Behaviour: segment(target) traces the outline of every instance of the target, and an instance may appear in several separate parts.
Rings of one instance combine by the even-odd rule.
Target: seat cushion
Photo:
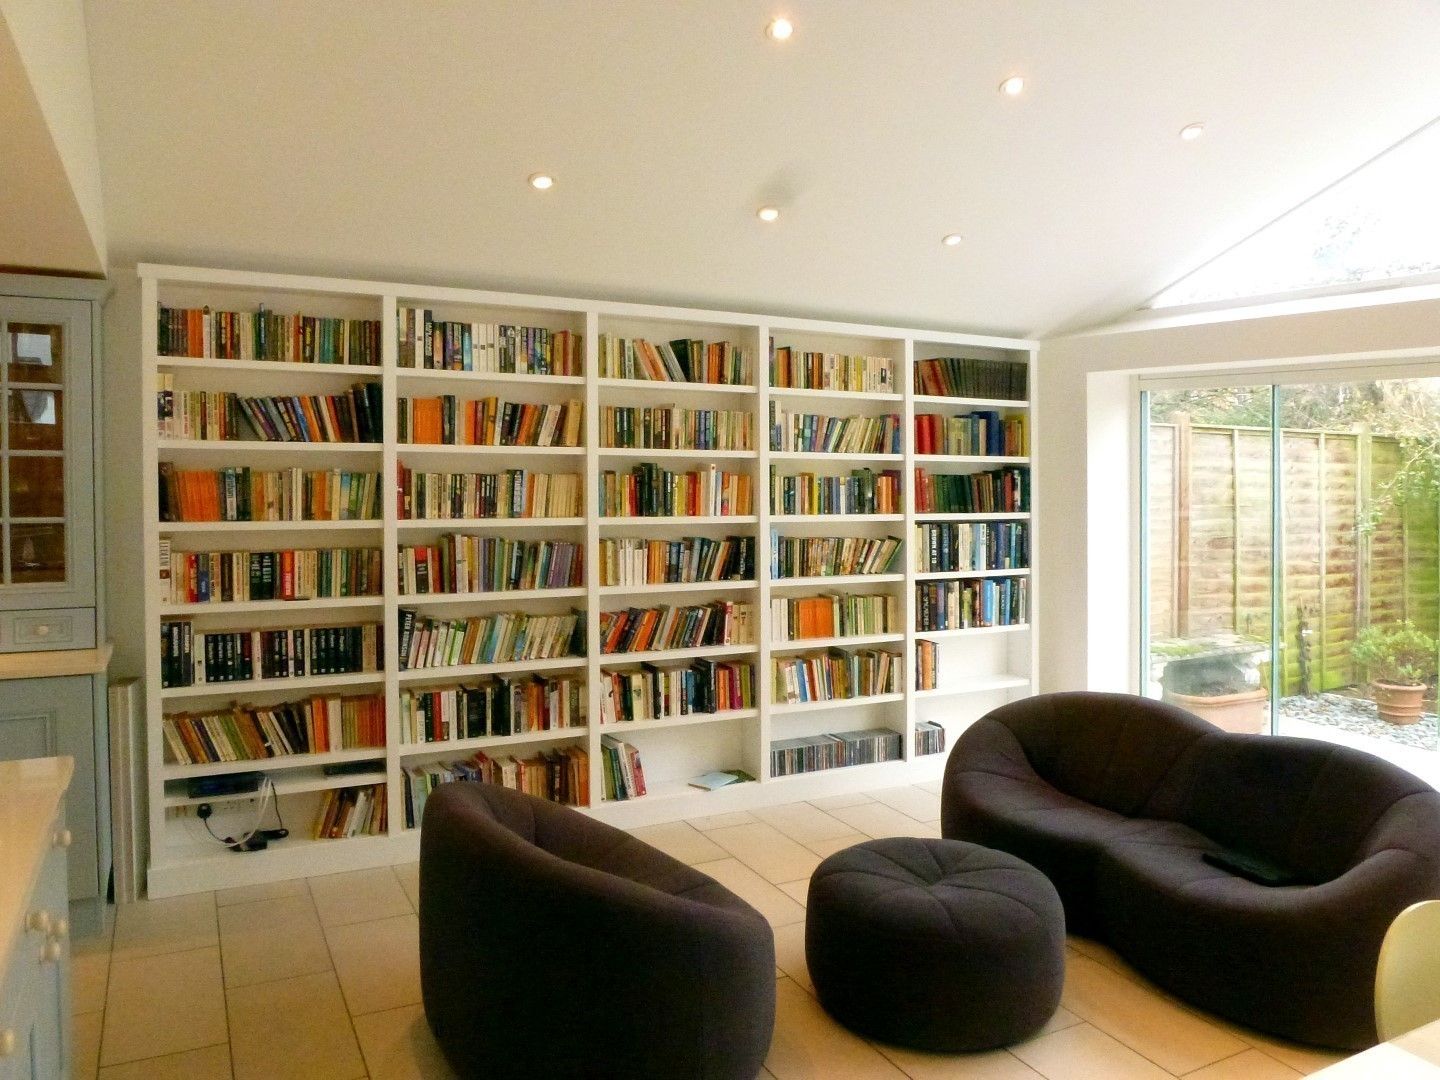
[[[917,838],[889,838],[861,844],[828,857],[812,875],[807,904],[806,949],[810,975],[822,1005],[845,1026],[882,1041],[934,1051],[973,1051],[1011,1044],[1031,1035],[1049,1019],[1059,1002],[1064,970],[1064,919],[1059,897],[1044,875],[1013,856],[965,842]]]

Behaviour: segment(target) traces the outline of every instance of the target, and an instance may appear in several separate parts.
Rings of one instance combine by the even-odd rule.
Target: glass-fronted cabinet
[[[66,819],[73,841],[68,855],[72,916],[77,932],[98,924],[109,883],[111,852],[104,632],[101,564],[97,550],[97,527],[101,506],[98,478],[96,363],[104,282],[0,274],[0,395],[6,415],[0,430],[0,760],[67,755],[75,760],[75,772],[66,803]]]

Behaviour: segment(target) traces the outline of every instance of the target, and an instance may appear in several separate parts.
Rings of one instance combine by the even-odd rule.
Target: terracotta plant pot
[[[1422,712],[1425,689],[1424,685],[1410,686],[1374,682],[1371,686],[1372,692],[1380,717],[1390,723],[1398,725],[1408,725],[1417,722]]]
[[[1264,688],[1226,695],[1200,696],[1169,692],[1165,696],[1166,700],[1191,712],[1225,731],[1249,734],[1259,733],[1264,730],[1268,716],[1267,703],[1268,693]]]

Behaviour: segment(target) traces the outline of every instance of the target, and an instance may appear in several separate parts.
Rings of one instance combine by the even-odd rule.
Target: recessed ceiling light
[[[780,17],[771,21],[766,28],[766,35],[774,41],[784,41],[789,39],[794,31],[794,26],[788,19]]]
[[[779,216],[779,212],[778,208],[771,206],[763,206],[757,210],[757,217],[762,221],[767,223],[776,221]]]
[[[550,175],[542,173],[534,173],[528,177],[528,182],[534,189],[543,191],[551,188],[554,184],[554,179]]]
[[[1182,128],[1179,133],[1179,137],[1185,141],[1193,141],[1199,138],[1204,134],[1205,128],[1204,123],[1192,123]]]
[[[957,232],[945,235],[942,239],[942,244],[948,247],[952,247],[957,246],[963,242],[963,236]]]
[[[1025,80],[1023,76],[1017,75],[1012,75],[1004,80],[999,86],[1000,92],[1008,96],[1018,96],[1023,92],[1025,85]]]

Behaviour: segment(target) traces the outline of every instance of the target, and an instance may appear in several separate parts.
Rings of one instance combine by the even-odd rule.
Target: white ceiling
[[[488,286],[1037,335],[1111,318],[1440,113],[1440,19],[1432,0],[363,0],[88,0],[87,11],[111,264],[156,260]],[[798,29],[783,46],[763,37],[767,19],[783,11]],[[1016,71],[1030,80],[1022,98],[1002,98],[996,85]],[[524,182],[537,169],[555,174],[556,188],[539,195]],[[1208,125],[1203,139],[1182,144],[1176,132],[1196,119]],[[782,207],[779,223],[763,226],[753,215],[762,202]],[[967,238],[953,250],[938,241],[954,230]]]

